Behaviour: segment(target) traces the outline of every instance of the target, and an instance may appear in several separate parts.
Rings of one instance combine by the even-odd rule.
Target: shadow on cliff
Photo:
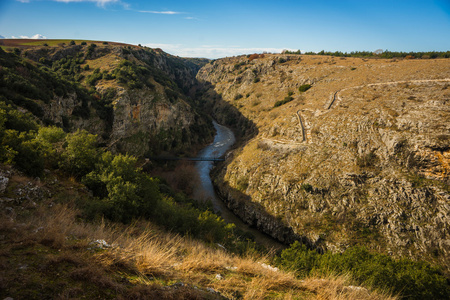
[[[245,223],[263,233],[286,245],[298,241],[306,245],[310,248],[317,248],[321,253],[323,249],[304,236],[297,234],[282,220],[272,215],[260,204],[252,201],[251,197],[228,185],[224,178],[227,168],[233,159],[234,153],[229,151],[227,159],[216,166],[211,173],[213,180],[216,193],[229,209]],[[232,147],[235,149],[245,146],[248,142],[258,134],[258,129],[255,123],[247,118],[235,107],[223,99],[221,95],[214,91],[214,87],[210,82],[197,82],[196,92],[192,95],[196,102],[197,108],[200,107],[219,123],[232,129],[236,137],[236,144]]]
[[[320,241],[314,243],[304,235],[300,235],[294,232],[292,228],[282,219],[274,216],[268,212],[264,206],[259,203],[252,201],[251,197],[232,187],[226,182],[224,178],[228,165],[233,159],[233,154],[230,154],[226,161],[220,163],[212,170],[211,177],[214,178],[214,185],[216,193],[229,209],[245,223],[263,233],[268,235],[283,244],[288,245],[298,241],[311,249],[315,249],[322,253],[326,250],[320,245]]]
[[[241,113],[238,109],[224,100],[221,95],[216,92],[213,85],[211,83],[203,81],[198,81],[194,92],[192,96],[195,100],[196,107],[206,113],[218,122],[219,124],[224,125],[232,129],[236,137],[237,145],[243,145],[258,134],[257,126],[250,120],[243,115]]]

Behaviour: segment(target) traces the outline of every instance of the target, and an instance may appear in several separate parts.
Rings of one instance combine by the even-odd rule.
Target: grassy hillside
[[[19,299],[66,298],[136,299],[287,299],[382,299],[395,299],[384,294],[363,288],[351,286],[352,282],[348,277],[310,277],[300,280],[292,273],[279,270],[269,265],[270,259],[253,252],[242,256],[233,254],[215,245],[209,245],[194,239],[167,233],[145,221],[138,221],[129,226],[107,222],[86,223],[79,219],[80,211],[60,199],[70,198],[74,201],[88,196],[86,191],[78,185],[55,177],[39,183],[16,173],[11,179],[9,191],[23,190],[56,193],[50,198],[22,200],[20,204],[11,205],[2,216],[0,230],[2,234],[0,260],[2,267],[0,296]]]

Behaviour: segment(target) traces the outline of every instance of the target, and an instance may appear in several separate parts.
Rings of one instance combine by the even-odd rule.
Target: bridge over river
[[[215,162],[224,161],[226,160],[222,157],[184,157],[166,156],[159,156],[155,157],[148,157],[149,160],[164,161],[174,161],[178,160],[191,161],[208,161]]]

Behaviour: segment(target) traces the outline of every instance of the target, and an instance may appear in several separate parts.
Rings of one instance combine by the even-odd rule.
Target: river
[[[210,176],[210,172],[213,167],[214,162],[210,161],[198,161],[196,164],[196,169],[199,175],[201,184],[199,188],[195,191],[195,195],[196,199],[207,199],[211,200],[214,211],[219,213],[224,220],[229,223],[234,223],[239,229],[249,233],[254,237],[256,242],[262,244],[268,248],[283,249],[287,247],[269,236],[249,226],[231,212],[215,192]],[[232,131],[228,128],[213,121],[213,123],[216,133],[213,143],[204,148],[198,155],[200,157],[221,157],[226,153],[235,142],[235,137]]]

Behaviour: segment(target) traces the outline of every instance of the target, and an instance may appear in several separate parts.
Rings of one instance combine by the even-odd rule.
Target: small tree
[[[62,161],[60,162],[60,166],[72,175],[80,178],[93,170],[99,158],[99,151],[96,146],[96,135],[93,135],[83,130],[77,130],[75,133],[67,135],[66,140],[67,146],[62,156]]]

